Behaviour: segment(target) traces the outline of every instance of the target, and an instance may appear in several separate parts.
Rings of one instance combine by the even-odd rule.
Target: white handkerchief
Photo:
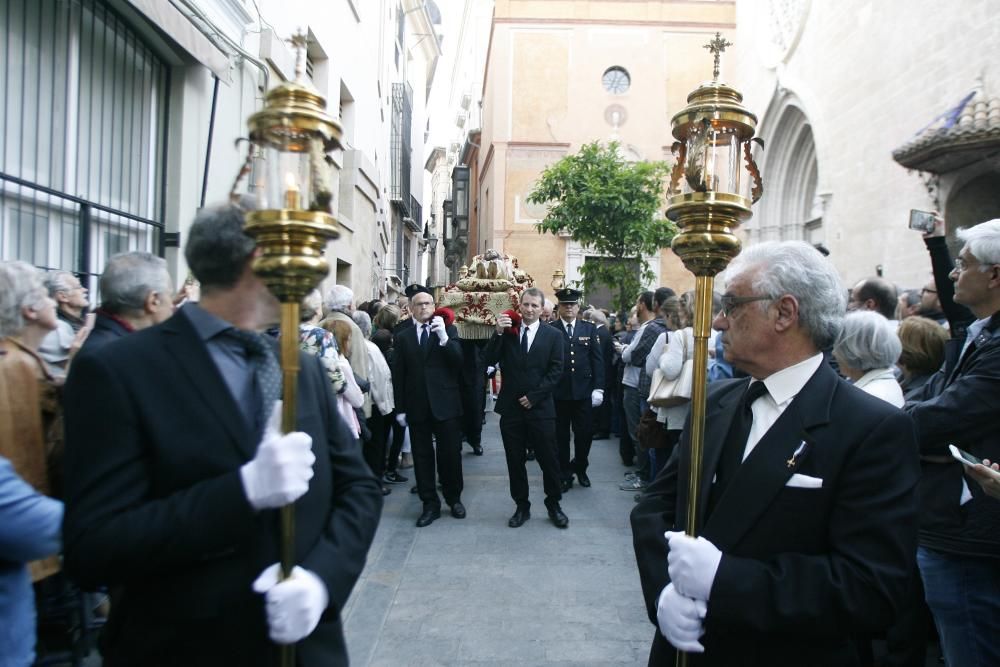
[[[802,474],[796,473],[789,478],[786,484],[787,487],[804,488],[816,489],[821,488],[823,484],[823,479]]]

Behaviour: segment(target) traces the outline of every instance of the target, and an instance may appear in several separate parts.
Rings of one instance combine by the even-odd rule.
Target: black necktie
[[[521,339],[521,349],[522,353],[526,355],[528,352],[528,327],[524,327]]]
[[[716,468],[715,482],[712,486],[709,498],[706,517],[714,510],[715,506],[728,485],[736,474],[743,460],[743,456],[753,423],[752,404],[758,399],[768,393],[765,383],[761,381],[753,381],[748,387],[743,396],[740,407],[735,414]]]
[[[420,347],[426,350],[429,338],[428,327],[430,326],[425,323],[422,327],[422,331],[420,337]]]
[[[573,336],[573,328],[571,324],[567,324],[567,335],[571,340]]]
[[[241,343],[246,351],[248,363],[252,371],[255,387],[255,403],[254,428],[258,435],[262,432],[277,400],[282,396],[282,377],[281,370],[270,344],[257,332],[234,328],[225,331],[227,335]]]

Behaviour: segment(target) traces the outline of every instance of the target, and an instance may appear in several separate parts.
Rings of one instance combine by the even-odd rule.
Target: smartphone
[[[970,467],[977,464],[983,464],[983,460],[965,451],[960,449],[953,445],[949,445],[949,449],[953,457],[958,461],[964,465]]]
[[[909,229],[924,233],[929,233],[934,231],[937,219],[937,215],[933,212],[923,211],[915,209],[911,209],[909,219]]]

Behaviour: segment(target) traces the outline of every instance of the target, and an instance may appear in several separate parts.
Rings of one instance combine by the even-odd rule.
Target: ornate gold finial
[[[720,69],[720,60],[722,52],[728,47],[734,44],[721,37],[721,33],[717,32],[714,39],[702,47],[707,49],[714,54],[713,79],[714,81],[718,80]]]

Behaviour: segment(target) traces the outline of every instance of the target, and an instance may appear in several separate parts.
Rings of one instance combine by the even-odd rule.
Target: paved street
[[[420,512],[420,501],[408,492],[413,481],[412,469],[403,472],[411,482],[393,486],[364,572],[343,614],[352,666],[451,665],[644,665],[653,628],[646,619],[632,549],[628,517],[634,495],[617,489],[624,471],[617,453],[617,440],[595,441],[591,456],[591,489],[574,486],[561,503],[571,522],[568,530],[559,530],[547,519],[538,464],[528,462],[533,518],[517,530],[506,525],[515,508],[509,494],[505,463],[496,416],[490,412],[483,439],[485,455],[477,458],[466,445],[463,454],[467,520],[456,520],[446,513],[430,527],[419,529],[413,524]]]

